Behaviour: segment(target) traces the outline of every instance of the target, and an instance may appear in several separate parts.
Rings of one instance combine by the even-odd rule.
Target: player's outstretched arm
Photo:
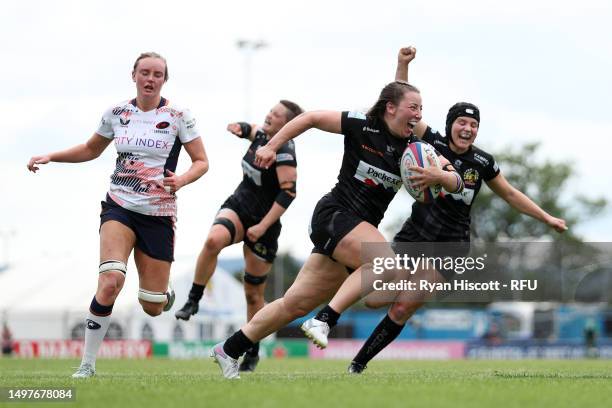
[[[50,162],[59,162],[78,163],[92,160],[100,156],[100,155],[111,142],[113,140],[104,137],[96,133],[94,133],[90,139],[86,143],[75,146],[68,149],[52,153],[45,155],[35,156],[30,159],[27,166],[30,171],[35,172],[39,170],[38,164],[46,164]]]
[[[511,206],[518,211],[524,214],[532,217],[546,224],[558,232],[562,233],[568,229],[565,220],[554,217],[546,212],[523,193],[510,184],[501,173],[487,183],[493,192],[506,201]]]
[[[227,130],[231,133],[240,138],[245,138],[253,142],[258,126],[257,124],[250,124],[246,122],[237,122],[235,123],[231,123],[227,125]]]
[[[341,112],[335,111],[311,111],[299,115],[295,118],[284,125],[282,129],[273,137],[269,141],[266,145],[258,149],[256,153],[255,164],[261,167],[267,168],[275,161],[276,153],[280,147],[290,140],[300,135],[311,128],[315,128],[332,133],[341,133]]]

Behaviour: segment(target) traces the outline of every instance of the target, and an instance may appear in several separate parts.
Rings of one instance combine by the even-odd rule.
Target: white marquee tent
[[[82,259],[77,256],[70,258],[46,255],[40,258],[24,259],[13,262],[8,269],[0,272],[0,322],[7,322],[15,340],[58,339],[69,339],[82,326],[97,283],[97,259]],[[219,267],[206,289],[199,313],[188,322],[176,321],[174,311],[181,307],[191,286],[195,257],[179,257],[172,266],[171,279],[177,295],[177,300],[172,310],[157,317],[153,318],[143,312],[137,300],[138,282],[135,264],[130,259],[125,285],[114,306],[112,320],[124,339],[141,339],[149,335],[157,341],[221,339],[245,321],[245,301],[241,283],[224,270]]]

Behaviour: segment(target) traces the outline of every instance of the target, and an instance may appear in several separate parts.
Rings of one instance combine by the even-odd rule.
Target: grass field
[[[374,406],[379,408],[394,407],[521,407],[612,407],[612,361],[581,360],[572,361],[375,361],[371,363],[365,373],[359,376],[345,374],[347,362],[298,359],[276,360],[262,360],[256,373],[243,374],[241,380],[229,381],[221,378],[217,367],[209,360],[99,360],[96,378],[85,380],[72,380],[70,376],[78,364],[77,360],[34,360],[0,359],[0,387],[76,387],[76,401],[65,403],[0,403],[1,407],[49,406],[56,407],[169,407],[173,408],[194,407],[346,407]]]

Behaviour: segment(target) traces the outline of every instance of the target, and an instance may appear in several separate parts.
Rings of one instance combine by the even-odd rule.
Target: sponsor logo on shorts
[[[261,243],[256,243],[254,246],[255,251],[260,255],[263,256],[267,255],[267,248]]]
[[[400,188],[402,184],[401,178],[394,174],[378,168],[362,161],[360,161],[356,170],[354,177],[361,181],[367,185],[374,187],[382,185],[385,190],[389,189],[397,192]]]
[[[289,153],[279,153],[278,155],[277,153],[276,162],[294,161],[294,156]]]

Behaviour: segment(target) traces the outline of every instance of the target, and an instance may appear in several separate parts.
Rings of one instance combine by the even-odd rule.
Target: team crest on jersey
[[[459,169],[462,164],[462,161],[460,159],[456,159],[454,163],[454,166],[456,170],[460,170]]]
[[[383,170],[362,161],[360,161],[357,167],[354,177],[369,186],[374,187],[382,185],[385,190],[389,189],[396,192],[400,189],[402,182],[400,177],[392,173]]]
[[[132,111],[128,110],[124,110],[120,113],[119,117],[120,115],[119,119],[122,126],[126,126],[130,123],[130,119],[129,119],[132,114]]]
[[[474,187],[479,179],[479,175],[478,171],[472,168],[470,168],[464,172],[463,178],[465,186],[468,187]]]

